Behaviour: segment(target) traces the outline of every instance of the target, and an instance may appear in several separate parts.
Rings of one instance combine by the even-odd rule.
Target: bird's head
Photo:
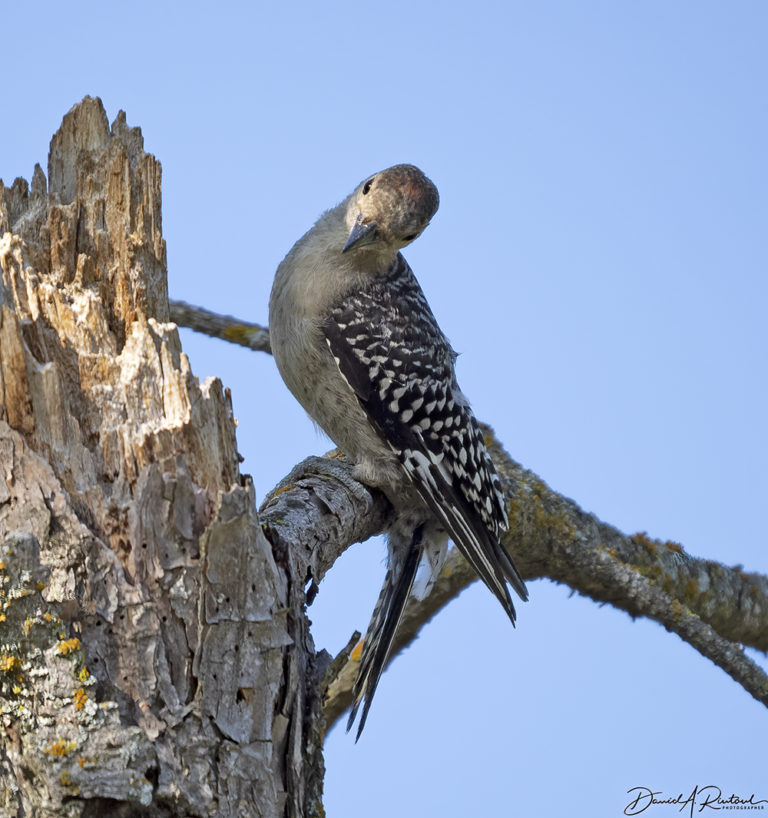
[[[438,208],[439,198],[435,185],[415,166],[405,164],[394,166],[366,178],[349,197],[346,215],[346,224],[350,232],[342,253],[363,248],[385,252],[396,252],[419,236],[429,223]]]

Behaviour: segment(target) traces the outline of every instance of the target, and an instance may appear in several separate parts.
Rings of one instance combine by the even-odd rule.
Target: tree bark
[[[51,143],[47,181],[38,165],[30,187],[20,178],[9,188],[0,187],[0,461],[0,643],[0,706],[5,734],[0,757],[0,814],[28,816],[167,815],[270,816],[320,814],[322,758],[316,659],[304,611],[305,563],[288,549],[274,549],[262,532],[249,482],[240,476],[230,395],[216,378],[198,384],[169,319],[165,245],[161,231],[161,165],[144,151],[140,130],[128,127],[122,111],[110,128],[100,100],[87,98],[67,114]]]

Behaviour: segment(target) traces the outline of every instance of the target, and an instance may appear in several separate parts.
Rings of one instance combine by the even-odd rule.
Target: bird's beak
[[[345,245],[342,250],[343,253],[355,247],[360,247],[372,243],[377,238],[378,232],[378,225],[374,220],[367,223],[362,223],[362,216],[358,216]]]

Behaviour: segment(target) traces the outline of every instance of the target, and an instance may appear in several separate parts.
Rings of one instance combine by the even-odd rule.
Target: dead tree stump
[[[240,476],[231,401],[217,378],[198,383],[169,320],[165,245],[161,230],[161,167],[154,157],[144,152],[140,129],[128,127],[122,111],[110,128],[100,100],[87,98],[68,113],[51,143],[47,181],[38,165],[30,186],[22,178],[0,191],[0,589],[0,706],[5,734],[0,757],[0,814],[11,816],[261,816],[310,815],[320,810],[322,771],[313,649],[304,612],[304,565],[284,551],[277,555],[262,531],[249,482]]]

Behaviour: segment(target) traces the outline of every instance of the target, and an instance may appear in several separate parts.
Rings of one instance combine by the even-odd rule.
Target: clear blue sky
[[[31,177],[64,113],[85,94],[101,95],[111,121],[122,107],[163,166],[164,218],[171,296],[264,322],[273,270],[295,239],[367,174],[398,162],[418,163],[439,187],[443,203],[430,228],[406,253],[444,330],[460,353],[459,378],[479,417],[493,424],[512,456],[590,511],[624,530],[680,541],[691,553],[766,573],[768,279],[768,6],[763,2],[401,2],[381,4],[301,3],[14,3],[3,10],[3,88],[0,178]],[[535,581],[514,632],[491,594],[476,584],[448,608],[384,676],[360,744],[338,729],[328,738],[326,804],[328,816],[619,816],[634,785],[678,793],[706,783],[767,798],[766,711],[716,667],[659,626],[570,595],[568,588]],[[260,497],[303,456],[329,448],[282,386],[271,359],[184,332],[182,341],[198,376],[219,375],[232,390],[245,471],[253,474]],[[384,546],[375,542],[353,548],[330,575],[311,611],[317,645],[336,652],[355,628],[365,629],[383,574]],[[655,807],[649,817],[677,814],[673,807]]]

